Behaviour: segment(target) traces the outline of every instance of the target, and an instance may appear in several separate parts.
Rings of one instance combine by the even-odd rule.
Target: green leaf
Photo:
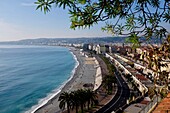
[[[86,4],[86,0],[77,0],[80,2],[78,3],[85,4]]]
[[[163,20],[166,22],[170,23],[170,9],[168,12],[163,15]]]

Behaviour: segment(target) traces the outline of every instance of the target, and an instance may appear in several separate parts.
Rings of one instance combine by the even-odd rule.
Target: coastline
[[[72,74],[70,77],[60,88],[60,89],[47,100],[32,110],[31,113],[59,113],[63,111],[58,108],[59,104],[58,99],[60,94],[65,91],[69,91],[70,92],[78,89],[85,88],[84,85],[85,84],[92,84],[93,86],[94,87],[89,87],[93,90],[97,89],[100,86],[101,82],[101,71],[96,71],[101,69],[100,68],[100,67],[97,60],[94,58],[88,58],[84,56],[81,54],[79,49],[71,48],[69,48],[70,51],[76,61],[76,65],[73,71],[72,70]],[[96,82],[96,81],[97,79],[100,79],[99,80],[99,82]]]
[[[76,56],[73,52],[73,50],[70,51],[74,59],[76,62],[75,66],[71,73],[71,76],[64,82],[62,84],[59,88],[55,89],[50,93],[49,93],[47,97],[40,99],[37,105],[32,106],[31,109],[30,109],[24,112],[27,113],[35,113],[50,103],[51,103],[52,100],[58,97],[59,97],[59,95],[64,88],[69,84],[72,84],[70,83],[69,83],[73,78],[76,71],[79,65],[79,61],[78,61]],[[70,50],[70,48],[68,49]]]

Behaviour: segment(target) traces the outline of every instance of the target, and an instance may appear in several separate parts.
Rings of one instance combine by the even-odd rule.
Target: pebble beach
[[[67,82],[65,86],[62,88],[61,92],[56,95],[44,105],[40,107],[32,113],[61,113],[62,111],[59,107],[59,102],[58,100],[59,96],[61,93],[66,91],[69,92],[79,89],[83,89],[88,88],[92,90],[96,90],[101,84],[102,80],[101,69],[99,64],[95,57],[87,57],[84,53],[80,51],[80,49],[73,48],[69,48],[71,52],[72,52],[75,57],[76,61],[77,59],[77,64],[78,64],[75,70],[74,74],[71,79],[71,80]]]

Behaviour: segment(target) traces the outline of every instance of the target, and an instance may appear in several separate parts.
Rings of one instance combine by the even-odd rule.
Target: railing
[[[159,102],[161,101],[161,97],[159,96],[154,96],[152,100],[140,111],[138,112],[141,113],[150,113],[152,110],[158,103]]]

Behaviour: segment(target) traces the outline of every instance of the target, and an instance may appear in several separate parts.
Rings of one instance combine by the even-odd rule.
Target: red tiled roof
[[[144,100],[139,103],[141,104],[147,104],[151,101]]]
[[[167,96],[167,98],[170,98],[170,92]]]
[[[148,80],[148,79],[144,77],[144,76],[140,74],[136,74],[136,77],[141,80]]]
[[[153,112],[154,113],[170,113],[170,93],[169,93],[166,98],[163,99],[156,108]]]

